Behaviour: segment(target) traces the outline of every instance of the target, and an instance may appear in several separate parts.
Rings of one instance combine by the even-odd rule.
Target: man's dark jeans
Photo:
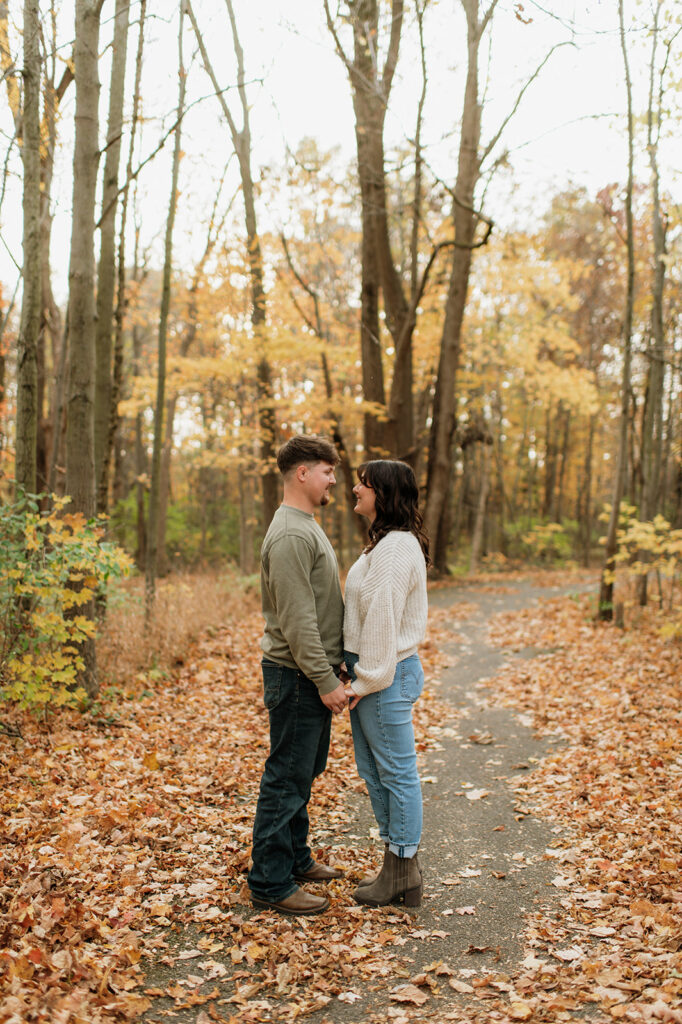
[[[331,713],[321,701],[317,686],[298,670],[263,659],[264,701],[270,718],[270,753],[264,768],[254,824],[252,857],[253,865],[248,877],[248,883],[253,895],[270,902],[277,902],[291,895],[297,887],[292,874],[306,872],[314,863],[307,841],[309,826],[307,807],[313,780],[325,770],[330,741]]]

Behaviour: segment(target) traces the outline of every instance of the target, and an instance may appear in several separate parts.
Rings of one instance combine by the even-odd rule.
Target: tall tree
[[[507,125],[518,109],[526,91],[537,78],[556,48],[552,48],[522,86],[509,113],[486,144],[481,147],[481,122],[482,104],[479,92],[479,57],[482,40],[491,23],[498,0],[489,0],[487,8],[478,0],[459,0],[464,11],[467,33],[467,69],[462,112],[456,181],[452,192],[452,218],[454,225],[453,253],[445,309],[429,436],[425,525],[431,539],[434,569],[438,574],[447,572],[447,548],[449,537],[449,496],[452,483],[452,460],[456,426],[456,380],[460,357],[463,319],[466,307],[473,250],[486,244],[492,229],[492,222],[475,208],[475,194],[484,162],[494,151]],[[477,230],[482,221],[486,229],[477,238]]]
[[[187,0],[186,8],[196,35],[205,69],[210,78],[229,128],[232,143],[238,160],[243,196],[251,290],[251,320],[255,342],[259,356],[258,362],[259,422],[262,468],[263,519],[266,530],[276,510],[278,501],[278,478],[275,466],[275,448],[276,422],[273,403],[272,374],[267,348],[266,301],[261,244],[258,229],[254,183],[251,165],[251,135],[249,106],[246,85],[244,54],[239,35],[232,0],[225,0],[229,19],[237,68],[237,83],[242,119],[239,127],[220,87],[194,13],[191,2]]]
[[[41,302],[40,323],[35,352],[36,380],[34,403],[36,408],[36,480],[34,489],[55,489],[56,444],[64,446],[58,409],[63,413],[64,373],[56,371],[54,387],[48,387],[46,339],[50,338],[52,366],[63,370],[65,362],[60,354],[64,333],[61,322],[61,314],[53,293],[51,278],[50,254],[53,217],[52,186],[60,104],[73,78],[73,60],[67,61],[57,83],[58,52],[56,0],[51,0],[48,16],[51,28],[50,46],[45,45],[46,56],[40,67],[44,102],[39,146],[40,180],[39,243],[41,274],[40,287]],[[0,0],[0,62],[7,91],[9,108],[13,116],[17,140],[22,140],[24,129],[18,78],[9,43],[8,16],[9,6],[7,0]],[[36,32],[24,36],[25,45],[36,39]],[[31,201],[24,203],[24,214],[31,212]],[[42,40],[42,25],[39,19],[37,39]],[[45,416],[46,396],[51,406],[49,414]],[[22,429],[21,438],[28,440],[28,434]],[[32,85],[28,83],[30,107]],[[29,285],[29,298],[36,287]],[[29,140],[29,151],[36,145]],[[36,130],[29,128],[29,135]]]
[[[99,85],[98,64],[100,20],[103,0],[76,0],[75,19],[75,49],[74,53],[76,92],[75,133],[73,171],[73,206],[69,280],[69,332],[70,350],[67,416],[66,489],[72,500],[72,510],[90,518],[95,512],[94,423],[95,354],[95,261],[94,256],[95,200],[99,157],[98,116]],[[82,681],[87,692],[93,696],[97,691],[94,640],[83,644],[84,671]],[[81,607],[84,614],[92,616],[92,604]]]
[[[178,75],[179,81],[178,102],[173,155],[169,209],[166,226],[162,290],[158,329],[157,384],[154,418],[154,433],[149,504],[146,561],[146,605],[147,619],[151,617],[155,597],[158,551],[161,463],[165,406],[167,330],[170,301],[173,248],[173,236],[177,207],[179,171],[181,155],[181,127],[185,109],[186,77],[183,54],[183,40],[185,0],[180,0],[178,42]]]
[[[40,221],[41,227],[42,303],[41,332],[38,353],[38,488],[54,492],[56,483],[56,470],[60,448],[63,462],[64,452],[64,407],[65,347],[66,333],[61,311],[54,294],[52,282],[51,247],[55,205],[52,193],[60,116],[60,108],[65,95],[73,80],[73,61],[61,62],[58,35],[58,13],[56,0],[51,0],[49,12],[50,32],[49,58],[45,61],[43,114],[41,125],[41,200]],[[50,367],[53,371],[50,384]]]
[[[334,38],[337,51],[345,65],[351,82],[355,120],[358,174],[362,210],[361,351],[364,399],[373,406],[365,417],[365,447],[368,454],[381,454],[385,447],[384,418],[376,409],[386,404],[379,315],[382,284],[388,318],[392,325],[395,317],[403,318],[405,301],[390,253],[388,226],[383,135],[388,103],[399,52],[404,7],[403,0],[391,0],[388,39],[383,67],[379,68],[380,10],[378,0],[348,0],[348,15],[353,31],[353,58],[345,53],[329,8],[328,0],[324,0],[328,26]]]
[[[22,126],[23,192],[23,298],[17,356],[16,484],[27,492],[36,492],[37,472],[38,382],[37,359],[41,314],[40,191],[40,91],[41,73],[39,0],[25,0],[23,32],[24,60],[24,94]]]
[[[116,213],[119,187],[118,182],[122,135],[123,110],[130,0],[116,0],[109,98],[108,122],[102,198],[102,213],[100,221],[100,253],[97,282],[96,377],[95,422],[95,465],[98,513],[106,513],[108,505],[109,469],[112,439],[110,432],[112,389],[112,346],[114,299],[116,280]]]
[[[623,362],[621,392],[621,406],[617,456],[613,487],[613,494],[606,541],[605,558],[601,576],[598,615],[602,621],[612,621],[614,616],[613,604],[615,561],[617,550],[617,533],[624,487],[629,437],[629,413],[631,382],[632,340],[635,277],[635,255],[633,213],[634,167],[634,122],[631,75],[624,23],[624,0],[619,0],[618,11],[621,49],[623,61],[627,104],[627,125],[628,171],[625,203],[627,259],[627,287],[623,320]]]
[[[682,30],[678,29],[664,45],[664,56],[661,67],[657,69],[657,53],[661,40],[661,16],[665,0],[656,0],[653,23],[651,29],[652,38],[649,74],[649,91],[647,113],[647,148],[651,173],[652,220],[652,252],[651,341],[648,353],[649,364],[648,368],[646,397],[642,427],[641,460],[641,493],[639,513],[641,521],[652,520],[660,510],[662,487],[661,471],[663,460],[664,435],[665,338],[664,323],[664,297],[666,266],[666,242],[667,224],[661,203],[658,152],[664,112],[664,78],[670,62],[672,43]],[[637,594],[640,605],[646,605],[648,573],[644,572],[638,577]],[[639,557],[647,563],[649,555],[642,552]]]
[[[498,0],[491,0],[487,9],[481,14],[479,0],[460,0],[467,20],[467,72],[461,123],[457,178],[453,195],[452,215],[455,229],[455,244],[446,303],[429,441],[425,522],[433,547],[434,570],[441,573],[447,570],[448,516],[448,494],[451,483],[453,442],[456,425],[455,379],[459,362],[462,325],[467,296],[474,238],[478,219],[474,206],[474,192],[479,179],[482,156],[480,149],[481,125],[481,109],[479,95],[479,51],[482,38],[491,20]]]
[[[131,185],[133,181],[133,165],[140,111],[142,71],[145,40],[145,24],[147,9],[147,0],[140,0],[138,38],[136,57],[131,120],[128,143],[128,153],[121,202],[121,212],[118,247],[116,303],[114,313],[113,371],[107,451],[112,452],[119,424],[118,405],[123,383],[124,328],[125,315],[128,304],[128,289],[126,277],[126,243],[128,216],[131,200]],[[147,449],[143,443],[143,414],[139,410],[135,417],[134,461],[136,484],[136,564],[140,570],[145,570],[146,546],[145,488],[143,482],[146,472]],[[139,376],[141,358],[140,326],[134,322],[131,327],[132,343],[132,376]],[[132,283],[137,284],[143,274],[139,265],[139,228],[136,224],[132,278]]]
[[[413,381],[413,342],[418,310],[436,255],[451,242],[437,244],[420,275],[420,232],[422,225],[423,181],[422,122],[427,86],[426,61],[424,43],[424,14],[429,0],[416,0],[415,8],[421,63],[421,88],[418,100],[414,140],[414,171],[410,209],[408,267],[404,275],[394,255],[391,236],[384,139],[385,122],[399,53],[404,14],[404,0],[393,0],[387,12],[388,25],[384,59],[379,55],[383,12],[378,0],[349,0],[347,17],[353,31],[353,57],[346,52],[327,0],[324,0],[327,23],[337,51],[347,70],[352,90],[362,217],[361,348],[364,399],[371,405],[365,417],[365,448],[369,453],[386,451],[416,463]],[[389,396],[386,402],[380,327],[380,298],[383,302],[386,323],[395,352]]]

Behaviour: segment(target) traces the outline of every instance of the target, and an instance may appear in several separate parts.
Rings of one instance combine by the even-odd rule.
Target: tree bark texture
[[[116,0],[110,86],[107,137],[102,196],[102,215],[100,225],[100,253],[97,283],[96,371],[95,412],[95,458],[98,513],[106,513],[108,507],[109,469],[111,459],[110,430],[112,391],[112,345],[114,301],[116,277],[116,217],[123,118],[123,108],[130,4],[129,0]]]
[[[73,66],[67,63],[57,83],[58,49],[56,11],[52,6],[52,32],[50,62],[45,67],[44,102],[41,135],[41,238],[42,302],[40,348],[42,355],[43,377],[42,383],[47,406],[39,398],[38,439],[38,488],[53,491],[55,486],[54,475],[57,454],[64,449],[64,418],[58,414],[59,405],[64,406],[64,381],[57,368],[65,366],[62,356],[65,333],[60,310],[53,293],[50,257],[53,220],[52,201],[52,187],[58,130],[60,105],[68,88],[73,81]],[[48,337],[52,378],[46,373]],[[62,475],[60,483],[63,490],[64,481]]]
[[[456,424],[456,378],[460,355],[461,333],[469,282],[476,217],[473,211],[474,191],[479,177],[480,109],[478,94],[478,53],[485,22],[479,21],[479,0],[462,0],[467,22],[467,70],[453,211],[456,243],[450,276],[436,381],[428,451],[427,494],[425,525],[432,544],[431,554],[435,573],[447,573],[447,507],[452,478],[453,442]]]
[[[487,502],[490,486],[490,462],[489,445],[485,441],[480,444],[481,450],[480,460],[479,489],[471,548],[469,570],[472,574],[477,570],[481,556],[483,543]]]
[[[95,199],[99,158],[98,113],[99,86],[98,61],[101,3],[90,0],[76,0],[75,31],[76,130],[74,148],[73,181],[73,209],[69,279],[69,327],[70,355],[67,411],[66,490],[72,500],[71,508],[89,518],[95,514],[94,426],[95,328],[94,259]],[[85,670],[82,682],[90,696],[97,692],[94,640],[83,644]],[[89,604],[80,609],[87,617],[94,618],[93,608]]]
[[[203,40],[191,3],[187,0],[186,9],[194,28],[205,69],[211,80],[227,122],[239,166],[243,194],[252,304],[251,318],[258,355],[257,382],[259,401],[259,422],[262,469],[263,527],[267,528],[277,508],[279,497],[276,464],[276,421],[273,400],[272,376],[267,350],[266,299],[263,276],[263,262],[255,204],[255,191],[251,167],[251,139],[249,109],[245,78],[244,57],[231,0],[225,0],[231,27],[234,51],[237,63],[237,80],[242,116],[242,128],[238,127],[220,87]]]
[[[627,259],[627,285],[623,324],[623,366],[621,390],[621,408],[618,449],[611,510],[606,540],[605,559],[601,575],[598,618],[604,621],[612,621],[614,614],[613,604],[615,561],[617,550],[617,532],[622,498],[624,490],[628,447],[629,427],[628,416],[630,403],[632,331],[634,302],[635,265],[633,210],[634,170],[634,122],[631,79],[624,27],[624,0],[619,0],[620,39],[624,65],[627,103],[628,149],[628,175],[625,204]]]
[[[364,423],[365,447],[368,455],[390,454],[416,462],[412,346],[417,306],[426,280],[418,281],[418,244],[422,191],[421,123],[426,92],[426,71],[423,56],[423,4],[416,6],[422,56],[422,89],[419,101],[415,137],[415,172],[410,239],[410,282],[403,283],[392,252],[389,227],[384,148],[384,126],[393,79],[398,59],[404,11],[404,0],[393,0],[390,10],[390,29],[383,68],[379,69],[378,44],[380,29],[380,7],[376,0],[356,0],[349,4],[354,46],[352,59],[343,51],[327,2],[325,6],[328,25],[350,78],[354,108],[358,172],[362,211],[361,350],[364,399],[370,404]],[[380,296],[383,300],[387,328],[393,341],[395,355],[389,399],[386,407],[380,326]]]
[[[24,98],[22,124],[23,142],[22,148],[23,170],[23,296],[17,356],[16,466],[15,471],[16,485],[26,492],[35,493],[37,482],[37,439],[39,410],[38,399],[38,353],[41,313],[40,186],[40,89],[41,75],[39,5],[38,0],[25,0],[23,34],[24,58]]]
[[[663,410],[665,375],[665,344],[663,307],[665,280],[666,226],[661,208],[658,160],[658,146],[662,114],[662,85],[655,97],[655,77],[656,55],[659,38],[659,16],[663,0],[657,0],[652,31],[652,49],[650,65],[650,82],[647,119],[647,145],[651,174],[653,249],[652,253],[653,273],[651,320],[651,343],[649,347],[649,367],[645,408],[642,427],[641,460],[642,491],[639,518],[643,521],[652,520],[660,510],[662,457],[663,453]],[[644,607],[647,603],[647,588],[648,574],[644,571],[637,580],[637,602]],[[648,552],[640,552],[639,558],[646,563],[650,557]]]
[[[159,524],[161,460],[164,430],[167,329],[170,300],[173,248],[173,233],[176,214],[181,146],[181,127],[185,104],[186,74],[184,67],[182,41],[184,16],[184,4],[181,0],[180,7],[178,42],[179,60],[178,75],[179,79],[178,114],[175,131],[169,210],[166,225],[163,277],[158,332],[157,373],[157,383],[154,422],[154,433],[148,518],[148,537],[146,557],[146,608],[147,620],[151,618],[155,596],[157,569]]]

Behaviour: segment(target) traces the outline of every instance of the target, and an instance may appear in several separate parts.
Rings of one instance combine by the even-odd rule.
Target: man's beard
[[[330,503],[331,497],[328,491],[325,491],[320,500],[320,507],[325,506]]]

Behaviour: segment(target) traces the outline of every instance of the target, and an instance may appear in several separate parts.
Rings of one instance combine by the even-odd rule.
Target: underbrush
[[[111,590],[105,620],[100,628],[97,644],[98,670],[101,685],[118,686],[128,690],[170,675],[174,669],[184,664],[191,644],[202,634],[227,626],[234,626],[259,608],[258,578],[240,576],[233,568],[225,567],[218,570],[207,570],[171,575],[157,583],[154,617],[147,627],[145,621],[144,580],[141,576],[124,581]]]
[[[643,606],[639,603],[638,586],[638,578],[632,573],[620,571],[616,574],[614,594],[615,617],[617,625],[626,630],[655,629],[666,639],[677,641],[682,640],[682,581],[678,573],[665,577],[655,571],[649,574],[648,596],[647,604]]]

